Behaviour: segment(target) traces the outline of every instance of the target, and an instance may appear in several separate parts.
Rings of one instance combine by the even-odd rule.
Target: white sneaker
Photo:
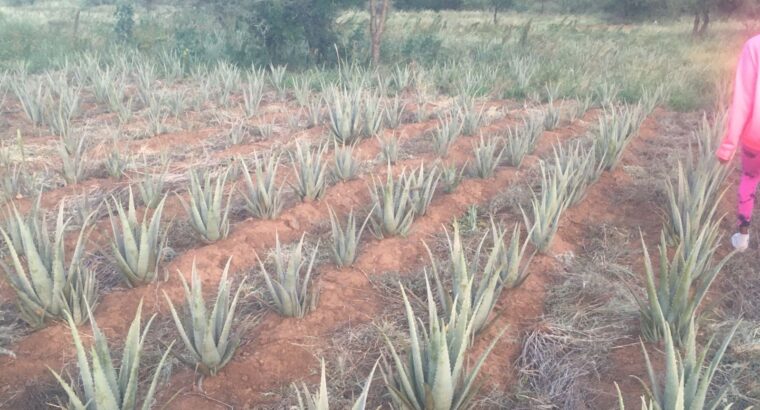
[[[744,234],[737,232],[731,238],[731,242],[734,248],[739,251],[744,251],[748,248],[749,240],[749,234]]]

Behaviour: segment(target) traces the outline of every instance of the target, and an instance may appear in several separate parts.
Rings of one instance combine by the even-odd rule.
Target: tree
[[[687,5],[694,17],[692,32],[692,35],[696,36],[700,36],[706,33],[710,19],[710,9],[712,6],[712,0],[688,0]]]
[[[116,23],[114,29],[115,34],[117,39],[122,42],[129,42],[133,39],[134,17],[134,9],[132,3],[127,1],[118,4],[114,15],[116,19]]]
[[[390,4],[390,0],[369,0],[370,18],[371,57],[373,65],[379,65],[380,61],[380,53],[382,37],[385,30],[385,24],[387,19],[387,15]]]
[[[490,0],[491,6],[493,10],[493,23],[494,25],[498,24],[498,19],[497,15],[499,10],[507,9],[513,6],[513,0]]]
[[[248,43],[261,45],[266,51],[267,56],[270,61],[278,64],[287,58],[295,55],[302,56],[308,51],[308,58],[318,62],[323,62],[335,58],[334,47],[338,38],[334,30],[334,21],[341,9],[357,4],[359,0],[194,0],[197,7],[206,9],[214,14],[218,24],[224,27],[248,34]],[[304,50],[304,45],[309,50]]]

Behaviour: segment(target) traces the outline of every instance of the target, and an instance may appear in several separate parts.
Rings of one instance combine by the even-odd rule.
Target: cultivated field
[[[642,346],[647,350],[657,385],[675,373],[666,363],[693,364],[690,345],[720,363],[705,390],[707,397],[744,408],[760,402],[760,335],[758,249],[733,256],[725,238],[733,232],[734,191],[739,170],[717,164],[712,152],[721,137],[732,69],[747,32],[739,22],[716,22],[708,38],[691,39],[688,22],[615,26],[592,19],[508,14],[495,26],[484,12],[396,13],[391,16],[383,51],[388,63],[375,70],[346,57],[336,67],[299,69],[283,66],[239,67],[225,61],[194,61],[179,50],[48,53],[49,61],[32,53],[0,70],[0,153],[2,274],[0,282],[0,408],[29,409],[56,405],[87,408],[135,408],[136,404],[171,409],[272,408],[348,408],[365,400],[367,408],[521,408],[616,409],[619,398],[637,409],[646,386],[653,386]],[[55,20],[55,11],[31,8],[1,8],[9,25],[24,19]],[[350,38],[366,15],[352,12],[340,16],[341,35]],[[81,27],[94,27],[109,8],[82,14]],[[7,53],[22,53],[6,40]]]

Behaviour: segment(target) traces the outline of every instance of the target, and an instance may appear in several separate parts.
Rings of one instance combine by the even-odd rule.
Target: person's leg
[[[741,158],[742,172],[738,191],[737,212],[737,223],[739,232],[732,237],[732,242],[735,248],[742,250],[747,249],[749,238],[748,232],[754,207],[757,187],[760,182],[760,153],[749,151],[743,148],[741,149]]]

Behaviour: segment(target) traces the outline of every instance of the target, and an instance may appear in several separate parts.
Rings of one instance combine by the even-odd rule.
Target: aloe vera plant
[[[356,219],[353,210],[349,212],[345,227],[342,226],[337,216],[332,208],[328,207],[330,215],[332,238],[332,252],[334,262],[340,267],[351,266],[356,259],[358,246],[361,240],[362,234],[372,214],[371,211],[357,231]]]
[[[410,180],[410,199],[413,205],[416,216],[420,216],[425,215],[434,195],[440,179],[440,173],[435,166],[428,169],[427,174],[425,168],[424,163],[422,163],[415,173],[413,170],[406,178]]]
[[[724,126],[723,121],[719,120],[713,125],[704,116],[699,128],[693,133],[693,138],[697,143],[696,155],[690,148],[685,163],[678,162],[676,177],[674,181],[666,180],[666,190],[668,199],[666,210],[668,239],[672,243],[679,241],[693,241],[693,237],[689,237],[689,231],[694,232],[692,228],[708,224],[715,216],[718,204],[725,191],[722,187],[730,171],[730,167],[726,167],[718,162],[714,154]]]
[[[264,81],[258,78],[254,77],[249,79],[247,85],[243,89],[243,105],[245,113],[248,118],[253,117],[257,113],[263,97],[264,89]]]
[[[432,252],[427,244],[423,242],[429,254],[437,296],[447,316],[468,312],[471,316],[464,319],[471,321],[472,332],[477,333],[484,328],[502,289],[500,273],[502,269],[498,246],[493,246],[487,257],[485,266],[481,267],[481,254],[484,250],[483,246],[490,233],[485,233],[479,242],[474,255],[468,263],[460,234],[459,225],[456,221],[453,227],[453,235],[446,231],[450,269],[446,269],[450,277],[451,291],[446,290],[444,283]],[[499,236],[498,241],[504,239]]]
[[[10,206],[6,206],[7,211],[5,217],[5,231],[10,239],[5,241],[6,246],[13,246],[19,256],[24,256],[24,246],[21,234],[21,224],[15,216],[14,208]],[[37,195],[37,199],[33,203],[25,218],[22,216],[22,221],[29,229],[35,243],[41,243],[43,236],[43,229],[48,228],[42,224],[42,219],[43,213],[40,211],[42,192]]]
[[[625,149],[630,142],[637,131],[643,119],[643,112],[640,105],[634,106],[626,106],[619,108],[611,108],[599,117],[599,121],[595,143],[597,160],[604,165],[605,169],[610,170],[614,169],[619,162]]]
[[[163,192],[165,182],[169,167],[168,161],[159,174],[148,174],[137,184],[139,193],[142,201],[145,206],[152,209],[155,209],[161,201],[164,196],[162,192]]]
[[[441,122],[432,133],[434,152],[440,157],[446,157],[450,148],[457,139],[462,131],[462,123],[458,121],[455,117],[448,117],[447,119],[443,119]]]
[[[291,154],[291,159],[295,167],[296,183],[293,187],[299,198],[303,201],[313,201],[321,199],[326,192],[327,186],[327,167],[323,159],[324,154],[327,148],[327,144],[313,149],[307,144],[297,143],[295,154]]]
[[[38,81],[24,80],[26,81],[11,82],[13,90],[21,104],[22,109],[30,121],[35,125],[42,125],[44,122],[45,111],[44,110],[44,104],[47,93],[42,82]]]
[[[366,137],[376,136],[381,129],[383,124],[384,110],[381,104],[380,97],[377,93],[369,93],[364,97],[363,112],[363,135]]]
[[[105,166],[108,173],[112,178],[119,180],[123,177],[126,170],[127,162],[121,155],[119,149],[115,148],[109,153],[105,162]]]
[[[278,235],[276,233],[276,246],[273,254],[274,264],[274,275],[270,274],[262,260],[257,256],[261,270],[265,280],[272,303],[280,315],[291,317],[302,317],[316,306],[318,292],[313,289],[312,282],[313,265],[318,251],[319,242],[316,246],[307,265],[303,255],[303,247],[305,234],[303,234],[298,244],[286,255],[281,246]]]
[[[543,119],[544,121],[544,129],[549,131],[553,130],[558,127],[561,121],[561,113],[559,109],[554,105],[554,98],[550,97],[546,108],[544,111]]]
[[[189,286],[183,275],[179,273],[185,296],[184,316],[181,318],[168,295],[164,292],[165,298],[170,307],[171,313],[181,338],[190,354],[190,359],[184,360],[205,375],[214,375],[231,360],[240,340],[231,333],[237,305],[243,282],[231,298],[231,281],[227,279],[231,258],[229,258],[223,270],[213,308],[209,313],[207,309],[202,290],[202,284],[194,260],[192,266],[191,285]]]
[[[665,344],[665,365],[664,384],[660,385],[660,378],[655,371],[646,348],[641,341],[641,347],[644,357],[651,388],[647,387],[645,383],[639,379],[646,391],[648,398],[641,397],[641,410],[692,410],[717,409],[724,400],[726,393],[726,388],[720,389],[710,402],[707,398],[711,392],[713,379],[732,340],[740,323],[739,321],[732,327],[708,363],[707,354],[711,349],[715,337],[714,333],[705,347],[698,354],[696,340],[696,331],[693,318],[689,322],[687,338],[683,355],[678,352],[676,344],[670,333],[669,326],[665,326],[666,330],[664,334]],[[622,394],[616,383],[618,394],[620,410],[625,410]],[[727,410],[733,407],[729,404],[722,408]]]
[[[534,251],[526,257],[527,248],[530,241],[530,231],[523,242],[521,242],[521,230],[519,224],[515,224],[509,242],[509,246],[505,246],[504,241],[506,234],[503,228],[497,225],[492,218],[491,223],[492,240],[497,256],[497,262],[493,265],[499,268],[499,274],[502,286],[506,288],[515,288],[521,285],[527,278],[530,272],[528,271],[531,262],[537,251]]]
[[[297,396],[298,403],[297,410],[329,410],[329,398],[327,390],[327,386],[324,359],[321,359],[321,373],[320,386],[317,394],[311,394],[305,384],[303,386],[303,392],[298,387],[294,385]],[[364,385],[361,393],[352,406],[351,410],[365,410],[370,387],[377,366],[377,362],[373,367]]]
[[[137,218],[132,191],[130,188],[129,193],[128,207],[126,211],[122,205],[117,199],[113,197],[115,215],[109,202],[106,202],[113,232],[112,249],[118,268],[128,286],[133,287],[152,282],[157,277],[157,273],[167,239],[166,232],[161,233],[161,218],[165,201],[165,196],[159,203],[149,220],[147,211],[139,223]]]
[[[587,188],[597,181],[600,177],[604,170],[603,165],[597,161],[595,151],[591,148],[584,148],[582,141],[578,141],[570,144],[569,149],[565,149],[562,144],[557,144],[553,146],[554,153],[555,167],[562,178],[567,180],[569,206],[575,205],[585,198]]]
[[[544,252],[548,250],[552,240],[558,229],[561,215],[569,205],[573,192],[568,189],[568,179],[563,179],[561,173],[549,169],[547,165],[542,160],[540,167],[542,178],[541,183],[540,198],[534,191],[531,203],[533,221],[532,222],[525,211],[521,208],[526,227],[530,227],[530,240],[539,251]]]
[[[343,88],[342,90],[334,89],[328,94],[327,103],[330,122],[330,128],[334,138],[337,143],[346,144],[352,144],[361,137],[362,131],[362,126],[361,93]]]
[[[472,97],[468,98],[461,98],[456,104],[457,113],[460,119],[461,127],[461,133],[465,135],[473,135],[476,133],[483,122],[484,107],[481,107],[479,111],[475,106],[475,99]]]
[[[66,256],[65,235],[69,220],[64,220],[64,201],[59,208],[55,225],[54,238],[50,239],[46,218],[38,214],[39,208],[32,209],[33,214],[26,221],[14,206],[9,217],[14,220],[10,225],[11,233],[0,227],[0,234],[6,244],[11,261],[10,265],[0,260],[0,265],[16,295],[21,318],[34,328],[42,328],[47,321],[64,319],[67,311],[79,325],[87,320],[85,306],[97,304],[97,283],[94,273],[83,265],[84,243],[86,239],[87,224],[83,224],[77,236],[73,251],[67,265]]]
[[[374,207],[371,220],[371,230],[378,239],[386,235],[393,236],[399,235],[404,236],[408,233],[415,216],[415,206],[411,196],[411,187],[412,179],[407,177],[404,172],[394,181],[390,165],[388,167],[385,184],[381,183],[379,179],[373,176],[373,187],[369,189]]]
[[[71,152],[68,151],[65,144],[61,142],[57,147],[62,166],[60,172],[66,183],[67,184],[75,184],[81,180],[84,176],[86,159],[85,157],[84,138],[80,139],[75,151]]]
[[[499,164],[503,155],[505,148],[498,149],[498,138],[491,136],[485,140],[481,134],[479,144],[473,144],[473,151],[475,158],[471,166],[471,173],[476,176],[483,179],[492,177],[496,168]]]
[[[29,176],[23,164],[14,164],[14,165],[5,169],[5,172],[0,175],[0,203],[10,201],[29,192]]]
[[[429,324],[427,330],[418,331],[418,324],[422,323],[414,314],[403,286],[401,291],[404,302],[409,332],[410,343],[405,359],[401,358],[396,348],[386,336],[386,342],[391,352],[392,362],[382,368],[385,381],[394,402],[399,408],[416,409],[449,409],[454,410],[471,408],[472,400],[477,391],[475,380],[484,362],[503,333],[503,331],[493,341],[480,356],[471,370],[466,370],[465,363],[473,337],[473,317],[467,310],[455,311],[445,317],[439,318],[430,286],[426,277]]]
[[[210,173],[200,175],[192,169],[189,174],[189,190],[190,199],[189,204],[179,197],[184,209],[190,218],[190,224],[207,244],[227,237],[230,228],[229,213],[233,189],[227,196],[227,202],[224,206],[224,192],[228,175],[227,171],[213,179]]]
[[[359,171],[360,163],[354,158],[353,154],[354,146],[350,145],[349,146],[336,144],[334,151],[334,163],[333,174],[338,180],[347,181],[355,178]]]
[[[278,189],[276,185],[276,174],[278,165],[280,161],[280,155],[270,155],[266,160],[258,158],[255,162],[255,185],[252,179],[246,163],[241,158],[241,162],[244,171],[243,174],[247,188],[246,192],[242,192],[246,205],[247,210],[256,217],[262,219],[273,219],[278,216],[282,208],[281,196],[282,184]]]
[[[384,111],[385,113],[385,123],[387,127],[393,129],[398,128],[401,124],[403,120],[406,104],[397,94],[391,101],[386,103]]]
[[[727,173],[723,170],[716,167],[711,169],[699,168],[693,168],[685,170],[683,164],[679,162],[677,166],[676,183],[666,180],[666,191],[668,199],[666,213],[668,222],[666,225],[668,238],[671,243],[682,241],[691,242],[695,239],[693,235],[699,227],[709,224],[714,218],[720,201],[725,191],[721,187]]]
[[[647,340],[654,342],[662,340],[668,331],[677,345],[683,346],[688,339],[689,325],[698,308],[721,269],[733,254],[729,254],[716,263],[711,262],[717,247],[717,233],[719,229],[719,220],[699,229],[695,242],[691,244],[680,243],[670,258],[665,233],[662,233],[659,248],[659,266],[657,272],[653,268],[652,263],[642,236],[642,245],[644,252],[647,298],[643,300],[637,297],[640,310],[641,335]]]
[[[88,310],[93,337],[90,356],[89,358],[74,320],[67,318],[75,346],[79,371],[79,381],[65,382],[61,375],[50,369],[53,374],[66,393],[68,400],[68,408],[79,410],[109,409],[124,410],[132,410],[136,409],[149,410],[152,406],[154,397],[162,370],[171,349],[171,345],[162,356],[153,372],[150,385],[142,401],[142,405],[138,405],[138,394],[139,374],[146,337],[155,315],[148,320],[144,330],[141,330],[141,322],[142,300],[127,333],[118,371],[112,358],[113,354],[104,335]],[[81,392],[76,386],[81,384]]]
[[[270,63],[270,71],[269,76],[270,82],[276,91],[279,98],[285,97],[286,87],[285,80],[287,65],[279,65],[275,66]]]
[[[461,169],[457,169],[456,164],[451,164],[448,166],[441,166],[441,180],[443,187],[444,192],[449,193],[453,192],[460,184],[464,177],[464,173],[467,167],[466,163]]]
[[[394,133],[389,136],[384,138],[376,137],[380,146],[380,150],[383,161],[389,164],[394,164],[398,161],[399,153],[399,144],[398,139]]]
[[[526,154],[532,152],[537,144],[540,137],[544,130],[544,125],[542,116],[536,115],[531,115],[523,119],[523,125],[514,130],[511,127],[508,131],[505,144],[505,151],[507,163],[511,166],[516,167],[520,166]]]

